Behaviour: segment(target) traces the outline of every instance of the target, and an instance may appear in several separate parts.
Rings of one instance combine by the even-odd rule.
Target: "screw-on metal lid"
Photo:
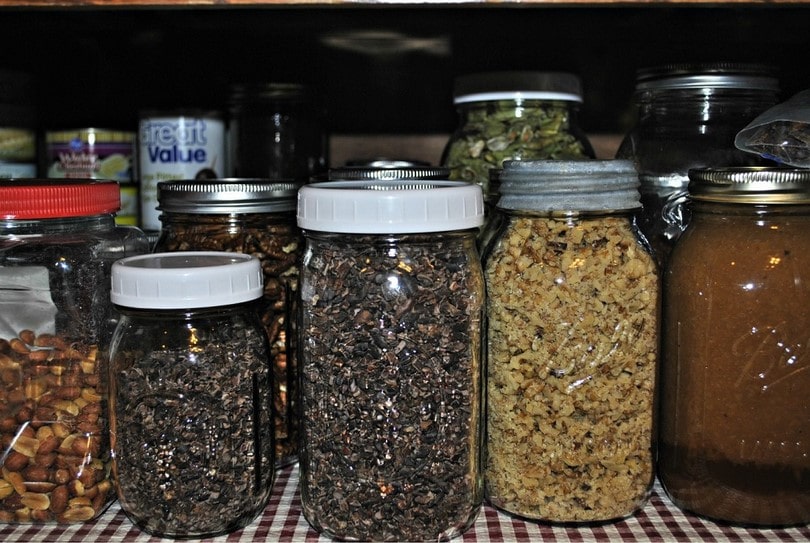
[[[702,168],[689,170],[689,180],[688,190],[691,199],[700,201],[741,204],[810,204],[810,170],[767,167],[736,167],[734,168]]]
[[[565,160],[505,161],[500,176],[500,198],[496,207],[505,210],[551,212],[597,212],[626,211],[640,208],[639,178],[631,160]]]
[[[296,209],[296,194],[299,186],[291,181],[241,178],[224,178],[209,180],[178,180],[158,183],[158,209],[165,212],[195,214],[264,213],[290,211]]]
[[[525,99],[554,100],[582,102],[582,84],[580,79],[576,74],[561,72],[508,71],[486,72],[457,76],[454,82],[454,104],[473,102]]]
[[[439,180],[403,180],[395,182],[368,181],[334,181],[305,185],[299,190],[297,218],[298,226],[305,230],[340,233],[367,234],[395,234],[445,232],[478,228],[483,224],[484,212],[482,191],[480,186],[466,182]]]
[[[719,62],[717,63],[682,63],[670,64],[654,67],[641,68],[637,71],[636,88],[638,92],[650,90],[712,88],[728,88],[773,91],[777,92],[780,88],[773,68],[760,64]]]
[[[329,180],[361,180],[365,179],[382,180],[427,179],[449,179],[450,169],[442,167],[399,165],[391,166],[370,166],[346,167],[330,169],[328,173]]]

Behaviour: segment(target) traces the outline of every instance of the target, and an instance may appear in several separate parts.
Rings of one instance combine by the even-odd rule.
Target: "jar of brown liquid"
[[[674,248],[664,279],[664,315],[659,454],[659,474],[665,489],[676,505],[701,515],[738,524],[784,525],[810,522],[810,368],[810,279],[810,202],[810,170],[732,168],[690,170],[691,222]]]

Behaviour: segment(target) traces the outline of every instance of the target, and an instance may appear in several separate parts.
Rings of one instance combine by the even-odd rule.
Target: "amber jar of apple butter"
[[[757,168],[691,169],[689,189],[692,220],[675,246],[664,276],[664,307],[659,448],[659,473],[663,486],[676,505],[700,515],[733,523],[767,525],[790,525],[810,522],[810,291],[810,170]]]

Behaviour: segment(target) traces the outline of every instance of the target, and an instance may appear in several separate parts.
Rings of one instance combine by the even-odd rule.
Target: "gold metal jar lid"
[[[696,201],[742,204],[810,204],[810,169],[800,169],[769,167],[730,167],[726,168],[702,168],[689,170],[689,181],[688,189],[690,198]]]

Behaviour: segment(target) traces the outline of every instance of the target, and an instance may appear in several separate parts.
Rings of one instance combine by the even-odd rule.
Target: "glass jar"
[[[676,64],[642,69],[638,71],[635,95],[637,118],[636,126],[626,135],[617,152],[617,158],[633,160],[640,175],[643,208],[638,215],[639,226],[652,245],[662,269],[673,246],[690,220],[686,204],[689,168],[756,165],[766,162],[756,155],[738,150],[734,145],[735,135],[759,114],[777,103],[779,86],[771,70],[765,66],[733,63],[710,63],[706,64]]]
[[[197,251],[223,251],[253,255],[261,261],[264,278],[264,293],[260,302],[261,319],[267,333],[273,374],[274,425],[277,467],[297,462],[298,444],[298,426],[297,399],[298,379],[296,315],[298,300],[297,296],[300,258],[305,244],[295,219],[297,184],[266,179],[218,179],[163,182],[158,184],[158,197],[162,230],[155,246],[156,252]]]
[[[0,421],[2,478],[0,482],[0,522],[21,523],[72,523],[92,520],[104,512],[114,497],[110,475],[107,401],[107,352],[117,315],[109,300],[110,269],[115,259],[149,251],[145,235],[137,228],[116,226],[114,215],[120,206],[118,183],[110,181],[20,179],[0,182],[0,382]]]
[[[138,528],[159,537],[200,538],[228,533],[247,525],[267,506],[275,473],[272,417],[272,373],[269,368],[266,337],[254,303],[263,293],[261,265],[255,257],[224,252],[180,252],[155,254],[118,260],[113,266],[111,299],[122,314],[111,344],[110,420],[114,478],[121,509]]]
[[[487,421],[485,491],[489,503],[508,512],[530,518],[554,522],[598,522],[627,517],[645,504],[654,480],[654,404],[658,350],[659,276],[654,260],[635,227],[632,215],[639,205],[638,178],[630,161],[507,161],[502,172],[498,211],[504,214],[503,225],[485,256],[484,272],[487,285]]]
[[[810,332],[810,282],[804,281],[810,267],[810,170],[763,168],[722,168],[690,170],[691,221],[675,246],[664,277],[665,303],[662,354],[659,473],[663,486],[676,505],[702,515],[734,523],[776,525],[810,523],[810,405],[810,361],[808,355]]]
[[[323,123],[323,116],[314,89],[303,83],[253,83],[237,84],[232,87],[229,103],[228,152],[228,175],[235,177],[250,177],[294,180],[299,183],[305,183],[315,176],[326,173],[328,162],[328,139]]]
[[[494,205],[489,187],[489,169],[502,167],[504,160],[561,159],[594,158],[593,148],[578,124],[579,107],[582,102],[581,80],[575,75],[561,72],[511,72],[507,71],[471,74],[456,77],[454,87],[454,103],[458,109],[459,125],[446,144],[440,164],[451,169],[450,179],[477,183],[482,186],[487,207]]]
[[[333,181],[303,186],[299,192],[298,219],[306,240],[301,279],[302,438],[300,456],[301,505],[306,519],[319,531],[338,538],[353,540],[441,540],[458,536],[470,526],[478,514],[482,498],[480,444],[482,425],[481,348],[484,284],[474,237],[484,217],[481,187],[459,181],[412,181],[384,185],[374,181]]]

